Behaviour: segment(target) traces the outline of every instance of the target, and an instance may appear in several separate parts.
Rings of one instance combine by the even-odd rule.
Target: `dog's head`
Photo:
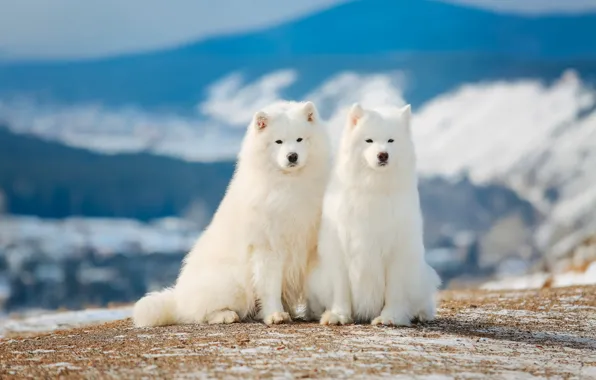
[[[250,126],[252,156],[257,155],[266,160],[284,173],[290,173],[299,171],[307,165],[312,156],[318,156],[324,148],[324,129],[319,122],[319,116],[315,105],[311,102],[298,103],[290,102],[282,102],[271,106],[257,112],[254,116]]]
[[[344,132],[342,146],[342,154],[348,155],[353,159],[365,164],[364,167],[377,171],[397,170],[413,165],[414,151],[410,130],[411,109],[410,105],[400,108],[395,107],[379,110],[373,110],[365,109],[356,103],[351,108],[348,115],[347,124]]]

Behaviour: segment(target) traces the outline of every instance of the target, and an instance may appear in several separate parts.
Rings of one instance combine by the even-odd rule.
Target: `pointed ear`
[[[267,127],[268,123],[269,123],[269,119],[268,115],[264,112],[263,111],[259,111],[254,115],[253,120],[253,124],[256,129],[260,131]]]
[[[359,103],[354,103],[351,107],[348,116],[348,123],[350,127],[355,127],[358,122],[364,115],[364,110]]]
[[[408,104],[401,108],[400,112],[401,116],[405,123],[407,123],[408,127],[410,126],[411,118],[411,106],[412,105]]]
[[[318,113],[316,107],[313,102],[309,101],[307,101],[303,106],[303,111],[305,115],[308,122],[311,123],[315,122],[318,118]]]

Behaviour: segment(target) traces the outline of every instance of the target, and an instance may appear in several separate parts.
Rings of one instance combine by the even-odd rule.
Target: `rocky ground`
[[[447,291],[442,293],[439,317],[434,322],[409,328],[392,328],[357,325],[341,327],[325,327],[315,324],[299,323],[269,327],[256,323],[221,326],[178,326],[136,329],[128,319],[95,325],[60,330],[39,335],[10,333],[0,340],[0,378],[196,378],[300,378],[391,377],[440,379],[447,378],[479,378],[489,374],[491,378],[563,378],[596,379],[596,285],[539,290],[493,291]]]

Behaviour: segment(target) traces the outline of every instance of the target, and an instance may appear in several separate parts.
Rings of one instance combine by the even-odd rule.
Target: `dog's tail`
[[[435,289],[437,289],[441,287],[442,283],[442,281],[440,277],[434,268],[427,264],[428,273],[430,282],[434,288]]]
[[[133,319],[135,327],[142,327],[161,326],[174,324],[177,322],[176,309],[176,302],[174,289],[168,288],[158,292],[149,293],[145,296],[135,303],[133,314]]]
[[[440,288],[443,282],[440,277],[436,270],[429,265],[429,266],[431,273],[430,275],[434,286],[435,286],[435,290],[436,289]]]

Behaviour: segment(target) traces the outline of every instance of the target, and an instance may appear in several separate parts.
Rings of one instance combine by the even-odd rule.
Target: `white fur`
[[[310,261],[316,257],[316,243],[322,202],[329,169],[328,142],[324,126],[320,124],[317,110],[312,103],[279,102],[256,113],[248,129],[240,152],[236,169],[225,196],[211,222],[185,259],[175,287],[145,296],[135,306],[133,317],[136,326],[150,326],[180,323],[230,323],[254,317],[264,320],[268,324],[286,322],[305,299],[304,287]],[[298,159],[293,167],[289,161],[289,153],[298,153]],[[257,315],[257,303],[261,309]]]
[[[318,250],[319,262],[310,276],[308,301],[312,317],[319,317],[326,310],[319,321],[323,324],[346,324],[353,320],[388,325],[409,325],[412,319],[431,320],[436,315],[435,294],[440,283],[438,275],[426,262],[424,256],[422,221],[416,175],[415,154],[410,131],[411,107],[365,110],[356,103],[350,111],[333,172],[324,200]],[[388,153],[387,165],[380,166],[379,153]]]

